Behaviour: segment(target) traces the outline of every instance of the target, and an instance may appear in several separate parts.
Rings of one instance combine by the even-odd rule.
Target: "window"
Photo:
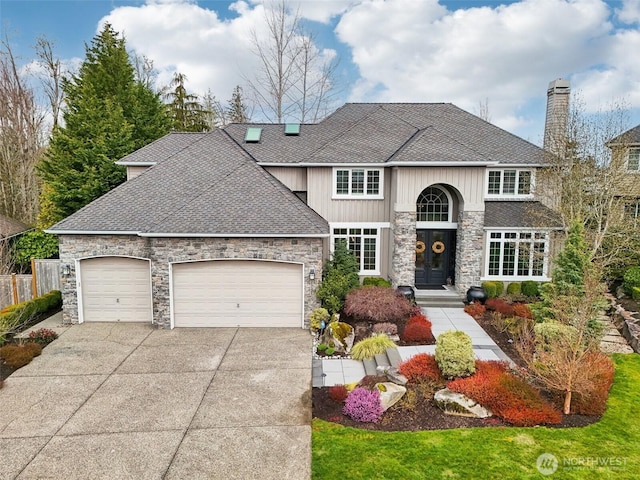
[[[628,152],[627,159],[627,168],[629,171],[640,172],[640,148],[630,148]]]
[[[450,204],[449,199],[443,190],[437,187],[429,187],[423,191],[418,198],[416,207],[417,213],[417,222],[450,222],[449,213]]]
[[[487,193],[488,196],[528,196],[532,194],[533,175],[531,170],[506,169],[504,170],[488,170]]]
[[[339,242],[343,242],[355,256],[360,266],[360,274],[378,274],[379,266],[379,253],[378,249],[379,241],[379,228],[347,228],[332,228],[332,248]]]
[[[640,201],[635,201],[637,202],[631,202],[626,204],[625,207],[625,213],[629,218],[636,219],[640,218]]]
[[[526,232],[506,231],[498,232],[488,232],[488,240],[487,277],[505,277],[509,279],[544,278],[547,270],[548,232]]]
[[[362,198],[364,197],[382,199],[382,169],[349,168],[348,169],[334,169],[334,198]]]

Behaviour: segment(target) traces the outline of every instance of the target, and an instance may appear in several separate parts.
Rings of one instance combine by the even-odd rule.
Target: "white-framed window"
[[[630,148],[627,153],[627,170],[634,172],[640,173],[640,148]]]
[[[444,190],[435,186],[427,188],[421,192],[416,203],[416,211],[417,213],[416,222],[451,222],[451,217],[452,201]]]
[[[490,169],[487,174],[487,186],[486,191],[487,197],[529,197],[533,195],[534,179],[534,171],[527,169]]]
[[[549,233],[542,231],[494,231],[486,231],[487,240],[485,274],[487,278],[511,280],[522,280],[531,279],[546,280],[548,269]]]
[[[640,200],[636,200],[638,201],[632,201],[625,204],[625,213],[629,218],[634,219],[639,219],[640,217]]]
[[[360,266],[360,275],[380,275],[380,239],[381,225],[377,224],[331,224],[331,251],[333,251],[337,242],[343,242],[355,256]]]
[[[371,199],[383,199],[383,169],[379,168],[344,168],[340,167],[333,170],[333,198],[361,199],[364,198]]]

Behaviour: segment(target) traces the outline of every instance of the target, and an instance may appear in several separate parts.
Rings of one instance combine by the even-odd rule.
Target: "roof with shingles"
[[[28,230],[29,228],[27,225],[19,221],[4,215],[0,215],[0,237],[5,237],[14,235]]]
[[[409,149],[412,142],[421,141],[412,151],[416,156],[403,155],[403,161],[438,163],[448,161],[458,161],[520,165],[539,165],[543,163],[543,152],[541,148],[449,103],[386,103],[359,104],[349,103],[340,108],[320,123],[311,125],[303,125],[299,136],[284,136],[284,125],[234,124],[225,127],[225,131],[261,164],[288,164],[293,163],[316,164],[367,163],[385,163],[395,161],[402,151]],[[249,125],[263,127],[261,142],[256,143],[244,143],[244,136]],[[432,135],[434,142],[446,136],[448,141],[440,145],[429,145],[428,135]],[[418,135],[420,131],[425,131],[427,136]],[[435,132],[439,132],[439,138],[435,138]]]
[[[485,228],[560,228],[563,226],[560,218],[557,213],[552,210],[541,203],[536,201],[487,201],[485,204],[485,215],[484,224]]]
[[[608,145],[622,145],[627,146],[631,145],[640,144],[640,125],[639,125],[627,131],[616,137],[608,142]]]
[[[153,164],[171,157],[203,138],[207,133],[177,132],[172,132],[137,150],[124,157],[116,162],[121,165],[131,165],[140,164],[144,165]]]
[[[51,233],[133,232],[143,235],[198,235],[245,236],[253,235],[296,236],[325,236],[329,231],[327,222],[266,171],[258,165],[221,130],[214,130],[193,141],[188,148],[176,152],[144,174],[126,182],[50,228]]]

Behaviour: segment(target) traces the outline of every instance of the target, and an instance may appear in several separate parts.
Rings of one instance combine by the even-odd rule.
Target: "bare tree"
[[[479,102],[477,116],[484,120],[488,122],[491,122],[492,118],[490,113],[489,104],[489,99],[485,97],[485,100]]]
[[[145,87],[155,91],[154,87],[158,76],[158,73],[154,66],[153,60],[144,55],[138,55],[132,54],[130,55],[135,74],[135,79]]]
[[[267,38],[261,38],[255,29],[251,33],[251,41],[260,65],[252,79],[244,77],[255,99],[258,108],[266,119],[280,123],[288,119],[293,119],[303,122],[308,120],[316,121],[328,113],[335,85],[334,78],[337,65],[333,57],[321,55],[316,46],[314,36],[302,31],[299,11],[291,12],[286,2],[282,1],[265,8],[265,22],[267,29]]]
[[[53,50],[53,43],[43,36],[36,39],[35,52],[44,71],[39,77],[44,91],[49,103],[53,120],[53,129],[57,127],[64,98],[62,86],[63,77],[65,73],[59,58],[56,57]]]
[[[45,140],[44,127],[44,114],[36,104],[33,92],[19,72],[7,38],[5,37],[0,45],[0,118],[0,213],[27,224],[33,224],[38,211],[39,182],[35,174],[35,166],[40,160],[44,151]]]

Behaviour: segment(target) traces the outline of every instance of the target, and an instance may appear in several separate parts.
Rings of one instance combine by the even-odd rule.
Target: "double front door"
[[[415,286],[418,288],[437,288],[447,284],[448,278],[453,283],[453,274],[455,263],[455,230],[417,230],[416,247],[415,280]]]

